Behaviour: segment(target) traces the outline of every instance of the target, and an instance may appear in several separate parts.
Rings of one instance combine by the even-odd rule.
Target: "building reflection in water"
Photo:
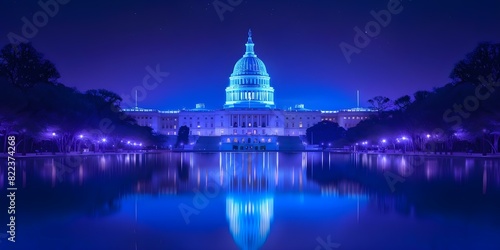
[[[259,249],[264,243],[270,231],[273,218],[274,204],[274,198],[270,195],[228,195],[226,198],[226,215],[229,225],[230,231],[237,245],[242,249]]]
[[[209,190],[213,191],[215,185],[220,188],[218,198],[225,198],[225,210],[228,229],[237,245],[242,249],[257,249],[263,246],[272,232],[275,204],[279,210],[278,193],[304,193],[325,196],[354,198],[358,200],[370,199],[380,210],[387,211],[392,209],[409,214],[419,210],[421,214],[435,214],[435,208],[426,205],[441,201],[442,190],[451,185],[455,188],[463,188],[466,192],[469,187],[461,187],[473,181],[474,191],[477,184],[482,183],[482,189],[477,190],[486,196],[494,194],[500,185],[500,161],[493,159],[436,157],[431,156],[420,158],[399,155],[337,154],[316,152],[312,153],[242,152],[228,152],[226,153],[205,153],[126,154],[122,155],[85,156],[78,161],[62,158],[35,158],[23,159],[19,162],[20,178],[23,186],[40,188],[47,187],[57,194],[70,196],[74,194],[65,191],[68,185],[97,189],[108,194],[104,199],[98,200],[99,196],[81,189],[76,189],[96,204],[94,210],[101,215],[107,215],[121,209],[114,201],[130,193],[156,195],[193,195],[193,189],[202,191]],[[393,196],[383,176],[385,170],[405,176],[408,181],[398,186],[398,197]],[[0,188],[5,187],[6,170],[0,169]],[[412,192],[421,192],[432,202],[422,203],[420,199],[421,194]],[[464,199],[474,197],[474,193],[463,193]],[[455,207],[451,206],[442,211],[447,211]],[[78,163],[67,165],[68,161]]]
[[[220,164],[221,174],[225,172],[228,173],[226,187],[226,216],[229,226],[230,231],[234,240],[240,249],[259,249],[265,242],[270,232],[274,213],[274,192],[279,183],[279,154],[275,153],[220,153]]]

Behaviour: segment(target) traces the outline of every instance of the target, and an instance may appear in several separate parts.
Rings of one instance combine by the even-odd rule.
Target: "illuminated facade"
[[[229,86],[225,88],[226,98],[223,108],[216,110],[206,109],[204,104],[197,104],[195,109],[172,111],[165,111],[137,108],[124,110],[127,114],[136,119],[139,125],[150,126],[157,132],[168,135],[176,135],[180,126],[186,126],[190,128],[191,135],[206,136],[232,136],[236,135],[243,136],[253,135],[266,136],[300,136],[305,135],[308,128],[323,120],[333,121],[345,128],[353,127],[362,120],[369,118],[373,110],[359,108],[333,111],[311,110],[305,109],[303,103],[286,110],[275,108],[274,89],[271,85],[271,79],[264,63],[255,53],[251,30],[249,32],[245,52],[242,58],[237,61],[229,78]],[[237,138],[229,138],[233,140]]]

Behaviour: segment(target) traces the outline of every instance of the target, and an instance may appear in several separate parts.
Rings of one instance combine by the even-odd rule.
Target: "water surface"
[[[184,153],[140,154],[17,159],[16,243],[12,244],[1,238],[0,248],[29,249],[211,249],[217,250],[244,249],[478,249],[500,249],[500,160],[490,159],[397,156],[357,154],[260,152],[256,153]],[[5,198],[6,172],[2,167],[0,174],[1,195]],[[2,222],[7,221],[7,212],[2,212]],[[9,205],[2,199],[2,208]]]

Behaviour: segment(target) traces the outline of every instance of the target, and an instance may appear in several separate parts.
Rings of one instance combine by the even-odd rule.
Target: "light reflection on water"
[[[418,159],[408,156],[388,155],[266,152],[262,153],[181,153],[84,156],[78,159],[50,158],[19,159],[18,170],[22,187],[19,191],[19,218],[19,234],[34,240],[17,242],[24,248],[44,245],[46,249],[110,249],[199,249],[314,249],[318,246],[317,238],[332,235],[344,249],[459,248],[470,246],[492,249],[495,242],[491,235],[500,233],[500,216],[498,212],[500,192],[500,179],[499,160],[489,159],[431,157]],[[405,177],[403,182],[395,184],[395,192],[391,192],[384,175],[387,170]],[[5,170],[1,169],[0,187],[5,189]],[[59,233],[58,238],[45,232],[53,230]],[[388,245],[387,236],[392,237]]]

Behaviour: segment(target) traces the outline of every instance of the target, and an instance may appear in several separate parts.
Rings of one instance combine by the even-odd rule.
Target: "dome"
[[[245,56],[242,58],[235,64],[233,72],[230,76],[252,75],[257,75],[268,76],[268,75],[265,64],[264,65],[263,61],[256,57],[247,57]]]
[[[226,89],[226,101],[224,107],[227,108],[274,108],[274,88],[271,87],[270,82],[270,78],[265,65],[262,60],[260,60],[254,52],[254,44],[252,38],[252,33],[249,29],[245,53],[242,58],[237,61],[234,67],[233,72],[229,78],[229,85]]]
[[[259,59],[254,52],[254,44],[252,40],[252,34],[249,30],[248,42],[244,45],[246,46],[246,51],[242,58],[238,60],[234,67],[233,72],[230,76],[256,75],[265,76],[269,76],[267,72],[266,67],[262,60]]]

